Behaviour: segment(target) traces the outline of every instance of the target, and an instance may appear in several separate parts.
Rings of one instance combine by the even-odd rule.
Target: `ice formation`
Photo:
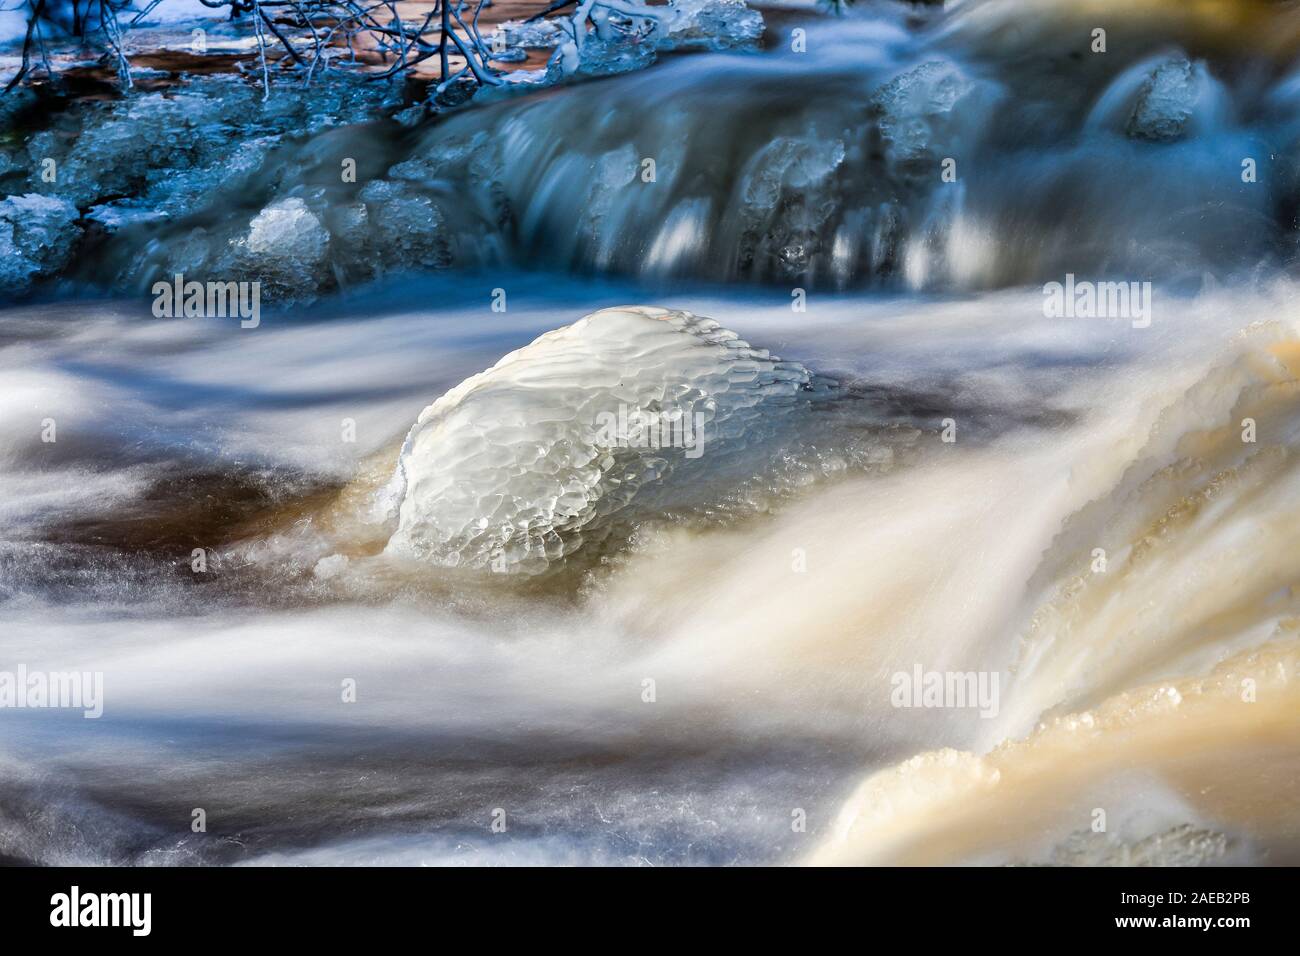
[[[889,169],[894,175],[906,180],[931,176],[941,157],[938,149],[953,139],[953,131],[961,127],[962,107],[969,107],[969,100],[980,88],[955,65],[945,61],[929,61],[903,73],[886,84],[874,94],[872,103],[879,116],[879,131]]]
[[[63,199],[32,194],[11,196],[0,202],[0,292],[11,294],[24,292],[36,277],[53,273],[65,265],[80,231],[76,224],[78,212],[75,206]]]
[[[455,567],[490,568],[498,572],[541,573],[591,538],[604,535],[612,517],[634,518],[633,506],[652,498],[677,471],[696,489],[718,471],[715,462],[763,442],[793,421],[797,410],[826,387],[799,364],[780,361],[709,319],[665,309],[630,307],[598,311],[566,327],[547,333],[446,393],[422,412],[401,450],[397,473],[384,495],[396,527],[387,551]]]
[[[272,290],[286,299],[305,284],[315,284],[317,276],[324,267],[331,237],[315,213],[297,196],[272,203],[251,220],[248,233],[237,245],[237,254],[248,261],[247,268],[250,274],[256,274],[265,282],[269,282]]]
[[[748,7],[743,0],[673,0],[673,15],[667,26],[667,35],[659,43],[661,49],[697,49],[723,50],[757,45],[762,36],[764,21],[761,12]]]
[[[1200,112],[1213,112],[1214,84],[1203,61],[1194,63],[1183,57],[1174,57],[1159,65],[1144,83],[1126,127],[1129,137],[1158,142],[1174,141],[1184,137]]]
[[[54,193],[83,209],[106,203],[138,206],[178,217],[203,205],[240,174],[255,171],[283,137],[371,119],[385,91],[354,81],[333,82],[302,91],[283,91],[263,104],[259,93],[237,77],[214,76],[191,80],[181,91],[143,94],[54,116],[49,127],[30,136],[18,164],[30,171],[28,183],[32,191]],[[42,160],[55,159],[60,170],[56,189],[42,179]]]

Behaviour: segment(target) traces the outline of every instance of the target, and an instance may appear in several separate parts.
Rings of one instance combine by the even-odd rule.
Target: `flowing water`
[[[237,319],[153,319],[146,299],[60,301],[7,308],[0,340],[0,648],[5,666],[104,673],[104,717],[30,708],[0,712],[0,858],[46,863],[1297,863],[1300,855],[1300,326],[1294,274],[1299,20],[1291,4],[967,0],[943,14],[870,4],[842,21],[809,21],[806,52],[688,56],[630,76],[474,108],[407,135],[353,127],[314,139],[264,193],[111,238],[78,279],[143,288],[191,255],[210,265],[260,210],[296,199],[330,231],[328,259],[242,262],[249,276],[309,278],[318,302],[241,329]],[[709,413],[702,455],[616,453],[596,470],[565,409],[672,397]],[[367,199],[313,174],[370,137],[386,185],[368,205],[435,216],[440,228],[340,229],[331,212]],[[997,675],[996,707],[897,707],[895,676],[916,670]],[[1043,285],[1136,282],[1133,315],[1053,316]],[[740,335],[749,351],[707,325],[665,337],[663,316],[621,312],[529,345],[597,310],[631,303],[692,312]],[[1107,53],[1089,50],[1094,26],[1107,29]]]

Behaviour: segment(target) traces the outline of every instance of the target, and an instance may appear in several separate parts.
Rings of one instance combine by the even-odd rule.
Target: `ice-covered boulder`
[[[111,230],[149,219],[181,218],[210,203],[228,207],[230,193],[240,194],[248,177],[258,172],[284,137],[366,120],[384,108],[386,91],[363,80],[337,79],[307,87],[286,84],[264,103],[260,92],[238,77],[216,75],[190,78],[182,87],[163,93],[141,93],[110,102],[88,103],[50,117],[50,126],[31,134],[13,165],[28,169],[28,189],[69,200]],[[274,182],[275,170],[264,173],[262,183]]]
[[[878,89],[871,100],[878,117],[878,129],[887,165],[892,175],[904,180],[938,178],[938,165],[962,123],[960,107],[973,99],[978,87],[957,65],[946,61],[929,61],[904,72]]]
[[[31,193],[26,195],[6,197],[0,204],[0,294],[13,296],[24,293],[36,279],[56,273],[67,263],[80,232],[76,222],[79,216],[78,210],[72,203],[60,198]]]
[[[301,198],[291,197],[268,205],[250,221],[248,232],[236,245],[237,254],[242,264],[242,274],[251,275],[270,285],[266,292],[282,301],[313,296],[324,277],[331,236],[318,216]]]
[[[666,34],[658,41],[661,49],[693,49],[722,50],[750,47],[758,44],[764,28],[762,13],[748,7],[743,0],[672,0],[673,16],[667,21]]]
[[[800,407],[825,387],[797,363],[784,362],[748,345],[714,321],[687,313],[654,308],[632,307],[604,310],[542,336],[446,393],[422,412],[401,449],[398,469],[381,502],[395,525],[388,552],[452,567],[485,568],[511,573],[539,574],[590,539],[602,539],[613,518],[631,519],[677,477],[679,498],[684,482],[697,492],[724,473],[720,464],[752,447],[762,448],[776,430],[790,426]]]
[[[593,32],[586,37],[579,53],[573,39],[565,38],[560,44],[556,56],[548,65],[547,82],[555,82],[565,77],[593,77],[610,76],[637,71],[650,65],[656,60],[656,44],[648,38],[615,32],[605,39]]]
[[[1155,142],[1169,142],[1184,138],[1199,112],[1209,112],[1215,110],[1216,88],[1204,63],[1194,63],[1184,57],[1175,57],[1157,66],[1144,81],[1124,130],[1129,137]]]
[[[745,224],[738,250],[743,258],[756,262],[762,273],[792,279],[802,275],[822,244],[821,238],[826,221],[836,208],[840,190],[837,180],[846,158],[846,143],[838,138],[815,136],[779,136],[758,150],[740,174],[740,211]]]
[[[370,247],[379,251],[381,267],[393,271],[427,268],[444,268],[451,264],[453,257],[452,248],[448,238],[444,211],[433,197],[402,181],[376,180],[366,185],[359,195],[366,208],[370,230],[369,239]]]
[[[494,51],[510,48],[539,49],[551,48],[559,44],[565,35],[561,27],[553,20],[522,21],[508,20],[499,24],[495,31],[484,38],[489,48]]]

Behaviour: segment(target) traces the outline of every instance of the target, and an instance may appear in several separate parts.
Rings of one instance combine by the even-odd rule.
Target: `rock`
[[[370,228],[370,220],[368,208],[364,203],[356,202],[331,207],[328,214],[328,226],[332,238],[345,252],[361,254],[367,245]]]
[[[19,196],[10,196],[0,203],[0,293],[11,296],[26,293],[34,281],[58,273],[69,260],[81,230],[75,223],[79,217],[78,209],[67,200],[33,193]]]
[[[505,63],[514,63],[526,61],[528,57],[528,53],[526,49],[519,47],[505,48],[499,52],[495,52],[491,55],[490,59],[496,62]]]
[[[845,143],[839,139],[801,138],[782,136],[774,139],[757,153],[742,176],[742,193],[748,206],[757,211],[766,212],[776,206],[784,190],[788,189],[802,192],[823,184],[843,163],[845,156]]]
[[[408,127],[415,127],[432,115],[429,102],[419,102],[399,111],[393,115],[393,119],[402,125]]]

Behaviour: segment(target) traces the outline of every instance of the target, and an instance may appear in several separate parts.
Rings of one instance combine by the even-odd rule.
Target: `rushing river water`
[[[60,863],[1275,863],[1300,861],[1300,321],[1294,279],[1299,21],[1287,4],[967,1],[940,17],[883,5],[809,28],[806,52],[690,56],[626,77],[474,108],[408,135],[349,127],[310,141],[271,184],[181,220],[123,230],[75,273],[125,297],[13,306],[0,319],[0,668],[102,673],[104,716],[48,708],[0,711],[0,859]],[[155,319],[138,291],[177,268],[196,276],[224,262],[227,273],[318,296],[311,308],[266,311],[255,329],[231,319]],[[578,413],[671,404],[706,413],[702,453],[592,452]],[[897,706],[897,677],[916,671],[984,675],[999,689],[987,708]],[[368,142],[375,176],[345,185],[316,174]],[[533,344],[538,336],[627,303],[693,312],[721,325],[621,310]],[[1076,297],[1053,299],[1105,280],[1125,283],[1122,315]],[[270,216],[279,244],[246,241],[256,215]],[[1090,52],[1096,25],[1106,28],[1107,52]]]

